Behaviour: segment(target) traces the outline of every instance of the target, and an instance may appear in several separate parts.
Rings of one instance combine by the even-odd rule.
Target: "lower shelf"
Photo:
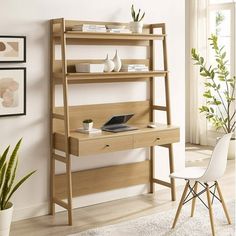
[[[115,189],[123,188],[135,185],[150,183],[150,160],[140,162],[132,163],[113,166],[99,168],[87,170],[74,172],[72,174],[72,188],[73,190],[72,195],[73,197],[90,194],[94,193],[107,191]],[[67,198],[67,183],[66,174],[60,174],[55,176],[55,196],[60,199],[64,199]]]

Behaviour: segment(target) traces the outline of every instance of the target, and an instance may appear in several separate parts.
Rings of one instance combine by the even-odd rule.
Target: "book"
[[[102,72],[104,71],[104,64],[96,64],[84,63],[80,63],[75,65],[76,71],[76,72],[81,73],[87,73]]]
[[[87,134],[97,134],[102,133],[102,130],[100,129],[93,128],[90,130],[86,130],[83,128],[80,128],[76,129],[76,132]]]

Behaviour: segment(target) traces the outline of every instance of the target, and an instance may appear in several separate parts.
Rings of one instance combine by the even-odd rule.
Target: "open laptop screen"
[[[127,114],[123,115],[118,115],[114,116],[107,122],[103,125],[103,127],[113,125],[117,125],[126,123],[134,114]]]

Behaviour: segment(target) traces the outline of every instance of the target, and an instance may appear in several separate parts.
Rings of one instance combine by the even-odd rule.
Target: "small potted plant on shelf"
[[[36,171],[33,171],[28,174],[16,183],[15,184],[15,179],[18,163],[18,152],[22,139],[20,139],[16,145],[8,160],[7,161],[7,157],[10,147],[11,146],[8,146],[0,157],[0,235],[4,236],[8,236],[10,231],[10,227],[12,218],[13,208],[13,204],[10,200],[12,196],[19,187]]]
[[[226,53],[223,46],[219,47],[218,43],[218,39],[216,35],[211,35],[210,39],[209,37],[211,47],[214,52],[215,60],[215,65],[207,66],[204,58],[199,55],[193,47],[192,52],[191,50],[192,58],[196,63],[194,64],[200,66],[200,74],[205,80],[205,91],[203,95],[206,99],[206,104],[199,108],[200,112],[204,114],[209,122],[214,126],[217,131],[219,130],[225,133],[234,133],[230,143],[229,150],[228,159],[232,159],[235,158],[235,131],[236,125],[235,116],[236,112],[235,103],[235,87],[236,77],[234,76],[229,77],[229,73],[227,65]]]
[[[132,5],[131,8],[131,15],[133,20],[134,21],[130,22],[130,29],[132,33],[142,33],[143,26],[143,22],[142,21],[145,15],[145,11],[141,16],[140,12],[141,14],[141,9],[139,9],[138,13],[135,12],[134,5]]]
[[[93,126],[93,120],[91,119],[87,119],[83,120],[83,126],[84,130],[92,130]]]

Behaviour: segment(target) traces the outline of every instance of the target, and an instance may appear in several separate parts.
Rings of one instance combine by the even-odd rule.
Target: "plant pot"
[[[91,130],[93,127],[93,122],[89,122],[91,123],[83,123],[83,126],[84,130]]]
[[[129,25],[130,29],[132,33],[142,33],[143,26],[143,22],[130,22]]]
[[[13,204],[10,202],[9,202],[7,207],[8,208],[4,210],[0,210],[0,236],[9,236],[11,223],[12,219],[13,209]]]
[[[229,146],[228,155],[228,159],[230,160],[234,160],[235,158],[235,151],[236,139],[235,138],[231,138]]]

